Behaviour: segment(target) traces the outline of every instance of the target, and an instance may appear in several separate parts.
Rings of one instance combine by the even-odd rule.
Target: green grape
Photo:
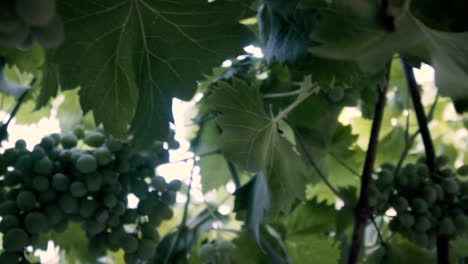
[[[108,138],[106,141],[106,145],[109,151],[110,150],[112,152],[116,152],[122,149],[123,144],[120,142],[112,138]]]
[[[97,173],[88,174],[85,179],[87,190],[91,192],[96,192],[100,190],[102,186],[103,180],[103,178],[101,174],[96,172]]]
[[[410,163],[406,165],[403,169],[404,173],[410,177],[414,175],[418,174],[418,166],[417,168],[416,164]]]
[[[88,173],[95,172],[97,168],[97,162],[94,156],[93,156],[89,154],[83,154],[77,159],[76,163],[76,167],[79,172],[84,173]]]
[[[19,256],[17,252],[5,252],[7,251],[0,253],[0,263],[5,264],[15,264],[19,263]]]
[[[418,175],[424,179],[429,178],[430,178],[430,171],[426,164],[424,164],[418,163],[417,165],[416,163]]]
[[[441,155],[437,157],[436,156],[435,164],[436,162],[436,167],[438,168],[442,168],[449,165],[450,161],[450,158],[446,155]]]
[[[137,252],[138,257],[142,259],[142,260],[146,260],[150,258],[150,257],[154,255],[157,244],[151,240],[145,239],[139,240]]]
[[[128,234],[127,234],[122,238],[121,242],[121,246],[125,253],[133,253],[137,251],[139,246],[138,239],[132,235]]]
[[[151,240],[155,242],[158,242],[160,238],[159,234],[156,228],[152,225],[148,223],[147,223],[140,225],[140,230],[143,238]]]
[[[166,204],[169,205],[171,205],[175,203],[176,201],[176,192],[170,191],[166,191],[162,193],[161,197],[161,201]]]
[[[408,184],[408,178],[405,174],[401,173],[397,175],[396,176],[395,180],[397,184],[398,185],[402,187],[406,187]]]
[[[454,173],[453,173],[452,169],[448,168],[443,168],[445,169],[438,170],[437,172],[440,177],[445,178],[450,178],[452,177]]]
[[[69,181],[68,177],[61,173],[57,173],[53,175],[52,180],[52,185],[55,190],[64,192],[68,190],[70,183],[70,179]]]
[[[57,206],[53,205],[50,205],[46,207],[44,212],[50,225],[54,226],[64,220],[65,216],[64,214]]]
[[[126,264],[137,264],[138,262],[138,255],[134,253],[125,253],[124,256],[124,260]]]
[[[50,23],[56,13],[56,9],[55,0],[43,0],[39,1],[35,0],[15,0],[17,14],[28,24],[34,26],[45,26]]]
[[[162,192],[167,189],[167,184],[165,178],[161,176],[155,176],[154,178],[153,176],[152,183],[154,188],[159,191]]]
[[[26,141],[22,139],[20,139],[16,141],[15,144],[15,148],[19,150],[24,149],[26,149],[27,145]]]
[[[114,229],[111,231],[107,233],[107,240],[109,244],[119,246],[122,238],[126,235],[126,233],[124,229],[118,228],[119,229]]]
[[[85,144],[86,144],[91,147],[99,147],[103,144],[105,140],[105,136],[102,133],[98,132],[88,132],[86,135],[84,140]]]
[[[46,232],[48,229],[48,221],[45,215],[41,213],[37,212],[31,212],[26,215],[24,222],[25,222],[25,226],[29,233],[36,234]]]
[[[53,141],[54,147],[58,147],[60,145],[61,139],[61,135],[58,133],[53,133],[49,136]]]
[[[78,210],[78,200],[74,197],[71,195],[67,193],[65,193],[59,198],[58,203],[60,209],[64,212],[68,214],[73,214],[77,212]]]
[[[175,192],[180,190],[182,186],[182,182],[181,181],[176,179],[177,180],[173,180],[167,185],[167,189],[171,191],[174,191]]]
[[[36,201],[36,196],[31,191],[23,190],[18,195],[16,199],[17,206],[20,210],[27,211],[32,210],[36,205],[37,199]]]
[[[88,220],[85,224],[85,229],[88,234],[92,236],[96,235],[103,232],[104,231],[106,227],[105,224],[92,220]]]
[[[11,229],[19,226],[19,221],[17,217],[13,215],[7,215],[3,216],[0,222],[0,232],[4,233],[3,234],[7,231]]]
[[[378,174],[378,183],[382,184],[382,186],[389,185],[393,184],[394,179],[392,171],[386,169],[382,169]]]
[[[140,200],[138,204],[138,209],[137,209],[139,214],[142,215],[149,215],[151,212],[152,208],[154,204],[152,200],[148,199],[144,199],[146,200]]]
[[[425,216],[421,216],[417,218],[415,222],[414,227],[417,231],[424,232],[430,229],[431,228],[431,224],[430,220],[426,217]]]
[[[40,146],[46,150],[47,151],[49,151],[53,149],[55,145],[55,140],[50,137],[45,137],[41,139]]]
[[[25,172],[30,170],[32,166],[33,162],[33,160],[31,156],[29,155],[20,155],[16,160],[14,166],[15,169],[19,169],[21,171]]]
[[[108,184],[113,184],[117,183],[119,176],[120,175],[116,172],[108,169],[106,169],[101,172],[103,180],[103,183]]]
[[[11,200],[4,200],[0,205],[0,216],[2,216],[12,214],[16,214],[17,210],[17,204],[15,201]]]
[[[100,147],[96,149],[95,148],[94,154],[99,165],[104,166],[110,164],[114,159],[114,157],[111,151],[108,150],[107,147]]]
[[[148,184],[143,180],[134,179],[136,180],[132,181],[132,191],[138,198],[143,199],[147,198],[148,192]]]
[[[14,171],[9,171],[5,173],[3,182],[5,186],[7,186],[11,187],[17,185],[21,183],[23,179],[23,175],[22,175],[21,171],[17,170],[12,170]]]
[[[447,180],[442,182],[442,186],[445,192],[449,194],[454,195],[458,193],[460,189],[460,187],[457,181],[455,180]]]
[[[457,174],[458,174],[462,176],[468,176],[468,164],[465,164],[463,165],[457,169]]]
[[[78,140],[77,136],[75,134],[69,133],[65,135],[61,138],[61,143],[64,149],[70,149],[76,147]]]
[[[13,228],[6,232],[4,236],[3,237],[3,249],[7,252],[18,252],[28,245],[28,242],[29,238],[27,234],[24,230],[17,228]]]
[[[460,192],[462,196],[468,196],[468,181],[464,181],[460,182]]]
[[[200,259],[203,263],[206,263],[212,260],[216,255],[216,250],[215,246],[209,243],[206,243],[201,246],[199,250],[198,255]]]
[[[430,211],[431,211],[432,216],[437,219],[438,217],[439,219],[442,215],[442,210],[439,206],[433,205],[435,206],[432,206]]]
[[[408,175],[408,186],[413,189],[417,189],[419,188],[421,184],[423,179],[417,174],[410,174],[412,175]]]
[[[31,154],[32,158],[35,160],[40,160],[45,157],[46,157],[47,153],[40,145],[36,145],[33,150]]]
[[[231,241],[227,240],[216,241],[216,251],[222,255],[228,255],[232,254],[233,250],[234,250],[235,246]]]
[[[109,211],[106,209],[101,209],[103,208],[96,210],[96,221],[104,224],[109,218]]]
[[[437,192],[434,187],[433,187],[430,185],[425,185],[422,190],[422,196],[427,203],[430,204],[434,203],[437,199]]]
[[[111,227],[118,227],[120,224],[120,217],[114,214],[111,214],[109,217],[108,222],[107,220],[107,225]]]
[[[450,235],[454,233],[455,231],[455,226],[451,218],[449,217],[444,217],[439,223],[439,228],[438,230],[439,234],[448,235]]]
[[[455,226],[458,230],[463,232],[468,230],[468,216],[467,216],[464,214],[458,214],[460,215],[456,215],[453,219],[453,223],[454,221]]]
[[[427,211],[428,209],[428,205],[426,201],[420,198],[415,198],[412,202],[411,204],[412,210],[418,213],[423,213]]]
[[[74,181],[76,182],[71,183],[70,188],[70,192],[72,195],[73,196],[78,198],[82,197],[86,195],[87,191],[85,184],[79,181]]]
[[[103,199],[104,204],[107,208],[111,209],[115,207],[118,201],[116,197],[112,194],[106,194]]]
[[[80,139],[83,139],[85,136],[85,132],[83,128],[84,127],[78,126],[74,128],[73,132],[76,137]]]
[[[120,216],[124,214],[126,210],[126,204],[120,201],[118,201],[115,207],[112,208],[112,213],[116,215]]]
[[[131,167],[129,162],[125,160],[121,160],[118,164],[117,167],[117,171],[120,173],[126,173],[130,172]]]
[[[410,228],[414,225],[415,221],[414,216],[410,215],[412,214],[405,213],[401,213],[403,214],[398,214],[397,217],[401,225],[406,228]]]
[[[39,192],[39,197],[38,199],[40,204],[42,205],[47,204],[53,202],[55,203],[56,197],[56,191],[52,189],[48,189],[47,191],[40,193]]]
[[[79,208],[79,213],[82,217],[87,218],[91,217],[93,215],[97,208],[97,204],[95,200],[87,199],[83,199],[85,200],[81,200]]]
[[[51,173],[53,169],[53,165],[51,161],[48,157],[45,157],[39,160],[34,163],[34,169],[33,167],[34,172],[35,172],[42,175],[47,175]]]
[[[3,156],[5,163],[5,164],[9,165],[14,164],[18,156],[18,150],[15,149],[15,148],[11,148],[4,151]]]
[[[34,189],[35,189],[40,192],[44,192],[48,190],[49,188],[49,182],[48,178],[47,178],[43,176],[35,176],[33,182]]]
[[[444,190],[443,190],[442,186],[438,184],[434,184],[433,186],[436,191],[437,195],[437,200],[444,200],[445,196]]]
[[[137,209],[129,209],[122,215],[122,219],[121,219],[123,223],[132,223],[136,222],[137,218],[138,218],[138,214]]]
[[[61,233],[65,232],[68,228],[68,223],[69,225],[68,219],[65,218],[65,219],[60,222],[54,226],[53,225],[53,230],[58,233]]]

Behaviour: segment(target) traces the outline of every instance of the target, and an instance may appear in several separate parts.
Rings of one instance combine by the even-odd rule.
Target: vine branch
[[[360,194],[359,199],[354,214],[354,225],[351,244],[348,257],[348,264],[356,264],[358,260],[360,250],[362,242],[364,230],[367,223],[367,219],[370,214],[369,198],[368,194],[369,186],[372,180],[373,169],[376,158],[379,139],[379,135],[383,117],[386,100],[386,92],[388,87],[388,83],[390,71],[390,63],[387,68],[386,84],[381,88],[378,89],[377,100],[376,100],[374,116],[372,124],[371,133],[368,145],[364,167],[362,172]]]
[[[418,87],[412,68],[404,59],[401,59],[401,63],[403,67],[405,74],[407,82],[409,92],[411,97],[419,128],[422,140],[425,148],[426,158],[426,163],[433,177],[435,176],[436,166],[435,162],[436,154],[433,144],[430,132],[428,126],[428,119],[424,111],[424,108],[421,101],[421,97],[419,93]],[[449,264],[449,240],[448,236],[444,235],[439,235],[437,238],[437,260],[439,264]]]

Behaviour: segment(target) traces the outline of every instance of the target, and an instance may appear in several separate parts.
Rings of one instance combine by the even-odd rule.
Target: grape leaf
[[[371,264],[387,263],[390,264],[401,264],[424,263],[436,263],[435,255],[434,252],[418,246],[399,236],[395,236],[387,245],[389,249],[381,248],[373,252],[367,259],[366,263]]]
[[[75,127],[75,126],[79,124],[81,119],[83,115],[81,108],[79,104],[79,98],[78,93],[79,89],[75,89],[73,90],[68,90],[63,92],[64,100],[60,105],[57,110],[57,117],[59,120],[60,126],[62,133],[72,131]]]
[[[226,159],[221,155],[210,155],[205,157],[201,157],[198,164],[200,168],[202,189],[203,193],[206,193],[210,191],[225,185],[229,181],[230,177],[229,170]]]
[[[379,8],[378,3],[370,0],[360,1],[334,1],[329,5],[320,0],[303,0],[302,5],[306,7],[321,8],[321,18],[315,27],[311,35],[312,40],[320,44],[311,48],[312,54],[329,58],[348,60],[355,60],[367,71],[374,71],[383,67],[392,57],[395,53],[429,63],[435,68],[435,76],[436,84],[440,89],[442,95],[449,96],[455,101],[468,99],[468,90],[466,86],[468,79],[468,66],[466,58],[468,57],[468,33],[456,33],[434,30],[428,27],[411,14],[406,6],[394,6],[396,28],[395,32],[386,31],[379,21]]]
[[[233,259],[235,263],[250,264],[265,264],[269,263],[266,258],[261,249],[255,242],[248,233],[241,233],[241,235],[234,239],[233,242],[235,245],[235,249],[232,255]]]
[[[270,191],[276,194],[272,197],[271,211],[275,214],[281,212],[288,212],[293,202],[297,199],[301,200],[305,198],[304,186],[306,177],[305,165],[298,153],[294,150],[293,145],[284,138],[278,131],[278,124],[266,114],[261,95],[258,88],[238,79],[233,79],[233,86],[223,82],[219,83],[218,87],[208,99],[208,101],[220,115],[217,121],[222,129],[221,140],[221,148],[226,157],[236,163],[240,168],[253,172],[264,172]]]
[[[92,110],[97,124],[103,124],[107,132],[120,139],[126,140],[129,124],[137,146],[143,146],[156,138],[161,139],[166,137],[171,116],[171,98],[190,99],[196,88],[196,80],[227,57],[241,53],[242,47],[249,43],[251,35],[247,29],[238,23],[248,1],[229,1],[225,0],[209,1],[199,0],[165,1],[152,0],[140,1],[85,1],[73,0],[58,3],[59,12],[65,21],[66,39],[61,47],[48,53],[47,77],[46,82],[52,83],[58,80],[63,89],[68,89],[80,86],[80,103],[85,113]],[[55,94],[54,88],[47,88],[42,98]]]
[[[288,235],[302,235],[310,233],[316,233],[327,234],[330,232],[335,230],[335,216],[337,211],[333,205],[329,205],[325,203],[319,203],[316,199],[312,199],[306,203],[299,206],[288,216],[286,226],[288,231]]]
[[[295,235],[287,237],[285,241],[288,253],[292,260],[292,263],[311,263],[334,264],[338,263],[340,256],[339,244],[334,242],[333,238],[323,235],[311,234]]]

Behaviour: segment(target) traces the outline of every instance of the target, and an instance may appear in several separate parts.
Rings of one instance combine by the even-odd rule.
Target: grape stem
[[[374,115],[366,156],[361,178],[361,185],[359,198],[356,206],[354,210],[354,225],[351,244],[349,251],[347,264],[356,264],[358,260],[364,232],[367,222],[368,217],[371,213],[371,209],[369,205],[369,187],[371,183],[374,164],[376,159],[377,151],[379,140],[379,136],[386,100],[386,94],[388,86],[389,76],[391,67],[391,63],[387,64],[385,84],[383,87],[378,87],[378,92],[375,107]]]
[[[299,145],[307,161],[312,167],[320,178],[329,189],[346,204],[350,204],[349,203],[346,199],[328,180],[314,160],[310,152],[308,151],[307,146],[305,142],[297,128],[290,123],[287,119],[283,119],[291,128],[293,131]]]
[[[426,117],[419,92],[417,83],[411,66],[402,58],[401,61],[405,74],[407,82],[408,89],[411,97],[419,128],[423,143],[425,148],[426,158],[426,162],[429,169],[434,180],[437,181],[435,177],[436,165],[435,163],[436,155],[431,136],[428,126],[428,118]],[[439,235],[437,238],[437,260],[438,264],[449,264],[449,240],[448,236],[444,235]]]
[[[0,128],[0,145],[1,147],[1,142],[7,139],[8,135],[7,130],[8,132],[8,127],[13,118],[15,117],[25,99],[28,94],[26,90],[18,99],[8,119]]]
[[[187,188],[186,197],[187,195],[186,201],[184,205],[183,216],[178,228],[176,235],[176,237],[170,248],[169,252],[166,256],[165,260],[164,261],[165,264],[169,263],[169,261],[173,252],[175,247],[177,247],[178,243],[180,242],[181,236],[180,234],[185,232],[188,229],[187,224],[188,213],[189,205],[191,200],[191,196],[190,194],[192,186],[194,170],[196,164],[193,164],[189,180],[189,184]],[[184,235],[184,245],[188,244],[187,243],[187,237],[188,236]],[[194,159],[194,163],[196,162]]]

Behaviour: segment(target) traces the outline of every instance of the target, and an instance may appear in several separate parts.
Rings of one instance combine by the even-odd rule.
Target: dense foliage
[[[49,239],[60,247],[61,261],[73,263],[119,262],[132,263],[461,263],[468,261],[468,153],[467,115],[468,103],[468,22],[463,11],[468,7],[464,1],[376,0],[258,0],[104,1],[7,0],[0,3],[0,109],[5,118],[0,128],[0,227],[3,244],[0,263],[34,263],[33,251],[46,248]],[[190,175],[169,182],[158,172],[172,163],[170,155],[182,146],[175,138],[172,109],[174,98],[189,101],[189,121],[175,126],[176,131],[184,127],[185,135],[177,135],[178,141],[189,141],[192,156],[176,162],[190,167]],[[36,146],[27,146],[28,137],[12,142],[12,125],[37,123],[44,117],[57,118],[62,132],[44,137]],[[427,64],[434,68],[434,80],[417,83],[413,68],[427,69]],[[258,46],[262,51],[250,52]]]

